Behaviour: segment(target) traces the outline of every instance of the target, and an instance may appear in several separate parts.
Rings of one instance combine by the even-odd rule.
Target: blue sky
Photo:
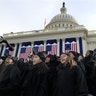
[[[1,35],[12,32],[28,31],[35,30],[43,29],[44,27],[44,21],[46,17],[46,24],[48,24],[52,18],[56,15],[60,13],[60,8],[62,7],[62,3],[65,2],[65,5],[67,9],[67,13],[73,16],[77,21],[80,25],[84,25],[88,30],[96,30],[96,0],[0,0],[0,33]]]

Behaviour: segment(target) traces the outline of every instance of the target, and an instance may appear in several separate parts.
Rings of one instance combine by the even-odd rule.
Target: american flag
[[[24,58],[25,61],[28,57],[31,51],[31,46],[22,46],[21,49],[20,53],[19,58]]]
[[[33,49],[32,47],[29,55],[29,56],[35,54],[34,50]]]
[[[77,52],[77,44],[74,40],[73,42],[66,42],[65,45],[65,52],[73,51]]]
[[[8,54],[12,56],[15,55],[14,52],[16,50],[11,51],[9,48],[9,46],[6,46],[5,51],[4,49],[5,52],[3,53]],[[10,44],[13,48],[14,49],[15,48],[15,44]]]
[[[34,45],[32,50],[36,53],[38,53],[39,45]]]
[[[47,44],[46,49],[46,50],[48,54],[57,55],[57,44],[55,43],[51,44]],[[50,49],[50,50],[49,51],[49,49]]]
[[[12,56],[14,55],[14,51],[10,51],[8,46],[7,48],[6,46],[5,53],[6,53]]]
[[[51,54],[52,46],[52,45],[48,43],[46,46],[46,48],[47,54]]]
[[[14,51],[9,51],[9,53],[12,57],[14,55]]]
[[[44,45],[42,43],[40,46],[39,44],[38,52],[40,52],[44,51]]]
[[[41,52],[44,51],[44,45],[42,44],[40,45],[34,45],[33,50],[35,53]]]

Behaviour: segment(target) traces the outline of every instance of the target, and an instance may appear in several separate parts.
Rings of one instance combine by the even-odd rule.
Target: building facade
[[[62,52],[67,52],[71,50],[76,51],[81,54],[85,55],[85,52],[89,49],[93,50],[94,49],[96,48],[96,32],[95,30],[89,31],[82,25],[79,25],[75,19],[74,17],[69,14],[67,14],[67,10],[65,6],[65,3],[63,3],[63,5],[61,9],[60,8],[61,13],[53,17],[49,23],[49,24],[46,25],[44,29],[40,30],[27,31],[14,33],[13,32],[6,34],[3,35],[4,39],[5,37],[7,41],[14,46],[14,50],[13,52],[9,52],[7,46],[3,44],[1,46],[0,44],[1,52],[0,51],[2,57],[6,51],[8,54],[8,52],[14,56],[17,56],[19,58],[23,56],[25,55],[20,54],[24,52],[24,47],[27,50],[25,56],[26,54],[25,58],[27,58],[27,57],[30,53],[33,50],[37,52],[40,51],[46,51],[50,54],[55,54],[59,56]]]

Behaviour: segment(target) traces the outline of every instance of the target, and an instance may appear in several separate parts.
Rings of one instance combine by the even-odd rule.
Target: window
[[[64,24],[61,25],[64,27]]]
[[[66,24],[66,27],[68,27],[68,24]]]
[[[60,23],[59,26],[60,28]]]

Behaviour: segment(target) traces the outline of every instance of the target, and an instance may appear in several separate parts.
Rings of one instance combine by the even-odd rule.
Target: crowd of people
[[[36,53],[29,56],[28,57],[26,62],[25,63],[23,58],[18,59],[17,57],[13,57],[9,55],[5,55],[1,57],[2,61],[0,65],[0,96],[96,96],[96,49],[94,50],[87,50],[85,57],[78,53],[73,51],[69,51],[68,53],[64,53],[60,54],[60,56],[53,55],[41,52]]]

